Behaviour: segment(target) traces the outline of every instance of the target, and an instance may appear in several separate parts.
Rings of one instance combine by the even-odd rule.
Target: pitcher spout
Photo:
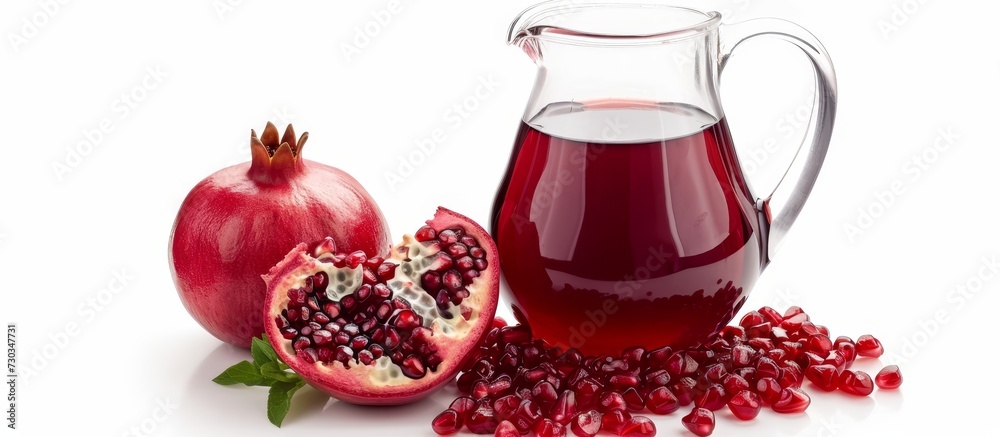
[[[540,62],[537,38],[537,33],[541,18],[539,15],[546,10],[551,8],[553,2],[561,2],[564,0],[556,0],[540,3],[528,8],[520,13],[511,24],[508,30],[507,41],[508,45],[520,47],[535,63]]]

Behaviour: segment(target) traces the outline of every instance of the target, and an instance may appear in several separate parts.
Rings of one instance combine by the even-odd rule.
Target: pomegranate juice
[[[513,154],[493,207],[492,230],[500,251],[501,265],[513,305],[524,314],[536,335],[558,346],[579,348],[588,354],[616,354],[628,346],[690,346],[701,342],[729,321],[744,302],[763,265],[761,224],[754,202],[737,161],[726,123],[696,108],[677,105],[607,105],[592,109],[577,103],[551,105],[520,127]]]

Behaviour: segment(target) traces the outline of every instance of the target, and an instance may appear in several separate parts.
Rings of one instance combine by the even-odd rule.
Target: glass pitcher
[[[799,213],[816,180],[826,154],[835,117],[837,93],[834,70],[826,50],[810,33],[789,21],[760,19],[720,26],[721,14],[655,3],[563,0],[541,3],[523,12],[511,25],[508,42],[519,47],[537,64],[537,76],[491,216],[492,232],[500,249],[502,269],[514,310],[523,314],[538,336],[562,347],[575,347],[589,354],[615,354],[629,346],[693,346],[733,319]],[[719,95],[719,78],[735,48],[747,39],[763,35],[776,36],[801,48],[815,67],[816,96],[809,131],[790,168],[772,192],[761,198],[750,189],[735,151]]]

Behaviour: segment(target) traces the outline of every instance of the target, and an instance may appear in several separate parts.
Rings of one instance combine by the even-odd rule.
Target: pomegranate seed
[[[804,379],[804,376],[800,366],[793,361],[786,361],[782,367],[783,372],[780,379],[778,381],[783,387],[787,387],[791,386],[800,387]]]
[[[532,388],[532,399],[541,404],[550,404],[556,401],[558,396],[554,387],[549,381],[541,381]]]
[[[838,372],[843,372],[847,367],[848,362],[844,355],[839,351],[834,350],[829,352],[826,358],[824,359],[823,364],[831,365],[837,368]]]
[[[424,242],[428,241],[433,240],[438,236],[435,230],[429,226],[422,226],[415,234],[415,239],[419,242]]]
[[[723,380],[723,386],[727,394],[731,396],[743,390],[749,389],[750,387],[749,383],[742,377],[734,374],[731,374],[726,376]]]
[[[680,408],[680,404],[676,396],[666,387],[657,387],[650,392],[647,398],[646,407],[655,414],[659,414],[663,415],[672,413]]]
[[[751,367],[741,367],[733,369],[732,374],[738,376],[739,376],[748,382],[748,384],[756,381],[756,370]]]
[[[768,377],[776,379],[780,378],[782,371],[778,364],[769,358],[765,357],[761,357],[757,362],[755,374],[757,378],[763,378]]]
[[[375,273],[380,280],[387,282],[396,276],[396,265],[392,263],[385,263],[375,268]],[[378,286],[384,284],[380,283],[376,284],[375,283],[376,295],[378,295]],[[389,297],[387,293],[385,296],[381,296],[383,299]],[[390,288],[386,287],[384,288],[387,290]]]
[[[624,424],[620,435],[624,437],[648,437],[656,435],[656,428],[654,423],[649,418],[642,416],[635,416]]]
[[[371,365],[376,359],[371,351],[367,350],[363,350],[358,353],[358,361],[365,365]],[[323,361],[329,361],[329,358],[328,358]],[[327,348],[323,350],[328,350]]]
[[[774,326],[778,326],[783,320],[783,316],[772,308],[766,306],[759,309],[758,311],[764,319],[765,321],[770,323]]]
[[[705,367],[702,377],[708,381],[717,383],[722,381],[724,377],[728,375],[728,373],[724,365],[720,363],[716,363],[709,366]]]
[[[617,435],[620,435],[623,427],[632,417],[629,413],[623,410],[617,409],[604,413],[602,417],[602,423],[601,430]]]
[[[462,271],[462,279],[464,279],[466,284],[471,284],[473,279],[479,278],[479,272],[473,270],[476,266],[471,257],[464,256],[454,261],[457,268]]]
[[[789,358],[794,359],[798,357],[802,353],[803,349],[803,345],[799,342],[789,341],[782,341],[778,346],[788,354]]]
[[[317,352],[318,360],[324,362],[328,362],[332,361],[335,355],[333,349],[327,347],[325,348],[320,348]]]
[[[814,335],[821,334],[817,326],[811,322],[806,321],[801,324],[799,331],[799,335],[804,336],[802,337],[808,338]]]
[[[895,389],[899,388],[902,382],[902,376],[899,368],[895,365],[885,366],[881,371],[879,371],[875,378],[875,382],[880,389]]]
[[[593,437],[601,430],[602,422],[602,415],[599,411],[591,410],[590,411],[582,413],[573,418],[570,424],[570,429],[577,437]]]
[[[562,425],[549,419],[543,419],[536,424],[534,428],[535,437],[562,437],[566,435],[566,430]]]
[[[402,330],[411,330],[421,325],[422,323],[421,317],[411,310],[402,310],[396,317],[394,324],[394,326]]]
[[[492,405],[498,419],[505,420],[513,416],[522,401],[517,395],[507,395],[497,399]]]
[[[749,365],[754,356],[755,352],[751,347],[744,345],[740,345],[733,348],[732,357],[733,365],[739,367],[743,367]]]
[[[475,382],[471,390],[472,397],[475,399],[482,399],[487,397],[489,393],[488,388],[488,382],[482,379]]]
[[[719,384],[712,384],[706,389],[704,394],[695,402],[696,406],[713,411],[719,410],[726,405],[727,399],[726,393],[724,387]]]
[[[741,420],[751,420],[757,416],[761,409],[761,398],[757,393],[747,390],[742,390],[734,396],[727,402],[730,410],[735,416]]]
[[[635,387],[630,387],[622,393],[622,397],[624,398],[627,410],[634,412],[639,412],[645,409],[645,402]]]
[[[522,432],[526,432],[532,429],[542,418],[543,414],[540,408],[534,402],[529,399],[523,399],[515,413],[514,417],[511,419],[517,428]]]
[[[808,316],[804,313],[800,313],[787,317],[781,322],[780,326],[785,329],[791,331],[795,331],[800,329],[802,324],[809,320]]]
[[[504,343],[523,343],[531,340],[531,332],[522,325],[517,326],[510,326],[499,329],[499,340]]]
[[[346,267],[345,258],[346,260],[347,254],[343,253],[338,253],[333,256],[333,261],[336,267],[341,268]]]
[[[494,396],[502,394],[507,392],[512,386],[512,382],[510,377],[506,375],[501,375],[495,379],[488,385],[487,389],[489,396]]]
[[[691,377],[683,377],[676,382],[670,385],[670,389],[677,398],[681,406],[686,406],[691,404],[694,400],[694,388],[696,383]]]
[[[626,404],[622,395],[616,392],[606,392],[601,396],[600,401],[601,411],[606,412],[616,409],[627,409]]]
[[[316,274],[312,277],[313,285],[314,289],[325,289],[328,283],[328,278],[326,274],[322,272]],[[331,239],[328,240],[332,243],[334,241]]]
[[[850,394],[858,396],[868,396],[874,391],[874,384],[871,377],[866,373],[862,371],[845,371],[840,375],[839,382],[839,388],[843,391]]]
[[[311,346],[311,342],[308,338],[304,337],[300,337],[293,342],[293,350],[300,351],[310,346]]]
[[[431,271],[424,274],[421,278],[421,284],[424,289],[429,292],[434,292],[441,289],[442,285],[441,282],[441,277],[439,273],[434,271]]]
[[[768,342],[772,341],[768,338],[772,331],[772,325],[768,322],[763,322],[746,328],[746,336],[751,339],[749,342],[753,342],[753,340],[759,340]],[[770,347],[765,348],[770,350]]]
[[[771,404],[779,400],[781,395],[782,387],[778,382],[778,381],[772,378],[760,378],[756,384],[756,391],[764,402]]]
[[[457,433],[461,430],[464,424],[462,415],[454,410],[448,409],[438,415],[432,422],[432,430],[439,435],[449,435]]]
[[[453,265],[453,261],[451,257],[445,252],[439,252],[436,256],[436,262],[434,263],[434,267],[439,270],[443,271],[451,269]]]
[[[478,242],[473,238],[471,236],[465,235],[459,239],[459,242],[470,248],[478,246]]]
[[[647,387],[659,387],[666,386],[670,381],[670,376],[668,372],[664,369],[660,369],[646,374],[644,378]]]
[[[767,351],[767,356],[775,362],[781,362],[785,360],[787,354],[784,350],[777,348],[773,348]]]
[[[606,373],[610,373],[626,371],[628,370],[628,363],[623,360],[611,360],[601,366],[601,370]]]
[[[464,256],[468,254],[468,247],[460,242],[456,242],[458,243],[453,244],[447,248],[447,251],[452,258],[456,259]],[[470,263],[471,265],[471,258]]]
[[[578,405],[589,405],[592,403],[596,403],[599,394],[601,390],[601,385],[591,378],[582,378],[573,388],[577,398]]]
[[[608,381],[610,385],[616,388],[622,389],[630,387],[636,387],[639,385],[639,381],[637,377],[630,375],[612,375]]]
[[[565,390],[560,395],[555,405],[550,412],[550,417],[557,422],[564,424],[569,423],[572,418],[576,415],[576,404],[575,393],[570,390]]]
[[[453,292],[463,287],[463,282],[461,274],[456,270],[447,270],[442,276],[441,280],[444,287]]]
[[[772,403],[771,408],[776,412],[786,414],[804,412],[811,402],[810,397],[798,388],[789,387],[782,389],[778,400]]]
[[[494,436],[497,437],[520,437],[521,433],[511,422],[505,420],[500,422],[495,431]]]
[[[753,326],[759,325],[765,322],[763,315],[757,311],[750,311],[743,316],[738,324],[745,329],[747,329]]]
[[[419,379],[426,375],[426,370],[424,364],[418,356],[414,355],[408,355],[400,365],[400,367],[404,375],[413,379]]]
[[[850,367],[853,363],[857,357],[857,354],[855,345],[852,341],[848,343],[843,343],[835,345],[835,351],[840,353],[845,359],[845,367]]]
[[[308,363],[315,363],[319,358],[317,351],[313,348],[309,347],[296,352],[297,357]]]
[[[798,306],[790,306],[784,313],[783,319],[788,319],[800,315],[805,314],[804,310]],[[808,320],[808,317],[805,318]]]
[[[662,367],[673,354],[671,347],[662,347],[647,352],[644,357],[645,360],[650,368],[658,368]]]
[[[453,244],[457,242],[459,238],[455,231],[450,229],[439,232],[437,236],[439,242],[443,245],[447,246]]]
[[[839,373],[836,367],[826,364],[822,364],[808,367],[805,372],[805,377],[816,386],[825,391],[831,391],[836,390],[839,384]]]
[[[855,345],[857,354],[859,356],[877,358],[883,354],[883,348],[879,340],[871,335],[861,335],[858,339]]]
[[[360,250],[347,254],[345,261],[349,267],[353,269],[356,268],[366,261],[367,258],[364,252]]]
[[[323,345],[331,343],[333,340],[333,335],[329,331],[323,330],[319,330],[312,333],[312,337],[314,344],[319,345]]]
[[[827,355],[833,348],[833,344],[829,337],[819,333],[809,336],[806,343],[806,349],[820,355]]]
[[[682,418],[682,423],[689,431],[698,436],[703,437],[709,436],[713,433],[715,426],[715,417],[712,411],[702,408],[694,408],[692,412]]]
[[[347,346],[342,345],[337,347],[334,356],[334,360],[345,364],[348,364],[353,355],[353,350]]]
[[[471,432],[478,434],[487,434],[495,432],[498,426],[494,411],[487,406],[481,405],[471,412],[466,420],[466,425]]]
[[[676,353],[669,358],[665,366],[666,369],[673,375],[682,376],[694,374],[698,369],[698,363],[688,353]]]

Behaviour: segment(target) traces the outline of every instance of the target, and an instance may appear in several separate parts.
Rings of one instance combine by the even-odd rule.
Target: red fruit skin
[[[429,396],[446,384],[453,381],[460,369],[464,368],[478,346],[492,327],[499,299],[500,271],[495,261],[477,279],[482,285],[482,291],[474,293],[462,303],[477,305],[478,313],[470,323],[469,332],[463,337],[455,337],[443,334],[438,326],[432,327],[434,343],[443,359],[437,370],[419,379],[407,379],[401,383],[387,384],[372,378],[374,367],[354,364],[348,369],[338,362],[325,365],[307,363],[297,357],[289,341],[283,338],[275,323],[267,323],[265,327],[268,339],[280,358],[296,373],[314,388],[336,399],[359,405],[399,405],[411,403]],[[287,304],[287,290],[306,272],[312,273],[318,261],[307,253],[307,245],[301,242],[264,276],[268,287],[265,307],[262,311],[263,319],[271,321],[278,315],[282,306]],[[499,260],[494,243],[487,232],[469,218],[444,208],[438,208],[434,218],[425,223],[434,229],[445,229],[461,226],[482,244],[489,260]],[[396,262],[407,256],[398,247],[390,250],[393,257],[386,260]],[[405,236],[404,243],[416,241],[409,236]]]
[[[391,235],[383,214],[367,191],[350,175],[336,168],[308,160],[281,156],[279,150],[271,161],[255,152],[254,160],[220,170],[198,183],[183,201],[171,231],[168,258],[174,283],[184,307],[199,324],[218,339],[235,346],[249,347],[251,340],[264,332],[262,315],[266,287],[261,277],[300,242],[320,241],[328,236],[332,237],[341,251],[362,250],[370,256],[384,256],[391,246]],[[266,140],[271,124],[261,137]]]

